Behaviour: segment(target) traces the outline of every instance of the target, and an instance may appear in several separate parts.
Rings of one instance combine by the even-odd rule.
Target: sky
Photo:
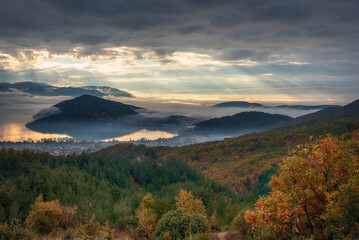
[[[141,101],[194,104],[222,102],[229,100],[240,100],[265,103],[346,104],[359,98],[359,1],[355,0],[257,0],[72,0],[0,0],[0,82],[37,81],[59,86],[105,85],[132,92]]]

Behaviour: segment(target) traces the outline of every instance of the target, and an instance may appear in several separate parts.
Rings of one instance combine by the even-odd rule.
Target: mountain
[[[138,107],[118,102],[107,100],[91,95],[83,95],[73,99],[64,101],[57,104],[48,109],[44,109],[34,116],[34,121],[30,122],[25,125],[28,129],[38,132],[45,133],[65,134],[78,139],[93,140],[97,140],[108,139],[132,133],[141,129],[140,127],[132,123],[137,121],[141,118],[136,110],[141,109]]]
[[[312,113],[296,118],[296,121],[305,121],[312,120],[325,119],[339,117],[345,117],[343,116],[350,117],[359,114],[359,99],[349,104],[342,107],[338,106],[331,107]]]
[[[291,117],[283,115],[277,114],[269,114],[269,113],[250,111],[252,112],[242,112],[231,116],[227,116],[219,118],[215,118],[198,123],[193,127],[192,132],[196,134],[205,134],[203,135],[212,134],[231,134],[233,135],[240,132],[244,132],[246,133],[256,131],[262,131],[266,129],[278,126],[289,123],[292,119]]]
[[[285,108],[301,110],[319,110],[331,107],[341,107],[338,105],[314,105],[310,106],[306,105],[280,105],[272,107],[267,106],[257,103],[251,103],[244,101],[231,101],[229,102],[225,102],[214,105],[213,107],[227,108],[231,107],[246,108],[263,108],[261,107],[270,108]]]
[[[225,102],[214,105],[213,107],[226,108],[232,107],[245,108],[257,108],[264,107],[264,105],[257,103],[251,103],[243,101],[231,101],[229,102]]]
[[[137,114],[136,109],[142,109],[135,106],[125,104],[118,102],[107,100],[91,95],[86,94],[76,98],[69,100],[63,101],[53,106],[51,109],[56,108],[59,110],[56,114],[47,116],[43,118],[37,119],[42,121],[49,120],[95,120],[100,119],[117,117],[127,115]]]
[[[279,106],[275,106],[275,108],[286,108],[302,110],[321,110],[326,108],[335,107],[340,107],[340,105],[314,105],[310,106],[304,105],[277,105]]]
[[[42,83],[31,82],[30,81],[26,82],[18,82],[13,84],[7,83],[0,83],[0,91],[11,91],[11,89],[15,89],[37,96],[73,96],[75,97],[87,94],[100,97],[105,96],[128,97],[133,97],[133,95],[127,92],[113,88],[105,86],[96,86],[74,87],[57,87]]]

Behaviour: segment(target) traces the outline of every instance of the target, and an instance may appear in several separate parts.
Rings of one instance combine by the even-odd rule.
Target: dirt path
[[[227,232],[220,232],[219,233],[215,233],[211,234],[217,239],[215,240],[226,240],[225,237],[227,234]]]

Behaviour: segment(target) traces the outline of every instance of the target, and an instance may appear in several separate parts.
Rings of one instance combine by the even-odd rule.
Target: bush
[[[231,228],[234,232],[233,234],[237,235],[237,239],[245,239],[246,235],[247,237],[248,232],[251,228],[251,226],[245,219],[245,212],[243,211],[241,211],[233,220],[231,224]]]
[[[197,213],[190,214],[189,212],[183,209],[176,209],[178,210],[173,210],[165,214],[161,219],[156,230],[155,235],[155,239],[166,239],[164,235],[167,231],[171,239],[184,239],[191,234],[202,233],[206,232],[208,229],[208,222],[205,216]]]
[[[8,239],[15,240],[29,240],[33,239],[33,233],[28,230],[27,230],[21,226],[18,220],[14,219],[15,220],[12,220],[10,224],[6,223],[0,223],[0,240],[10,240]]]
[[[44,202],[41,194],[36,200],[34,205],[31,206],[31,210],[26,220],[26,224],[33,230],[41,234],[47,234],[57,229],[60,225],[62,218],[63,212],[61,206],[57,200],[53,201]]]

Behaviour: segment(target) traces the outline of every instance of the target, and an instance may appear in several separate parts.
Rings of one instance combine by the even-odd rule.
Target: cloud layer
[[[359,4],[357,0],[337,1],[318,0],[314,2],[307,0],[297,1],[231,0],[139,0],[135,1],[117,0],[96,1],[92,0],[16,0],[1,0],[0,5],[0,82],[10,82],[31,80],[61,85],[108,85],[139,92],[159,91],[170,96],[171,92],[186,92],[212,95],[214,90],[230,98],[268,100],[261,93],[275,94],[275,99],[299,100],[307,98],[308,93],[313,95],[309,98],[318,102],[332,99],[339,103],[345,103],[355,99],[358,95],[359,57],[359,27]]]

